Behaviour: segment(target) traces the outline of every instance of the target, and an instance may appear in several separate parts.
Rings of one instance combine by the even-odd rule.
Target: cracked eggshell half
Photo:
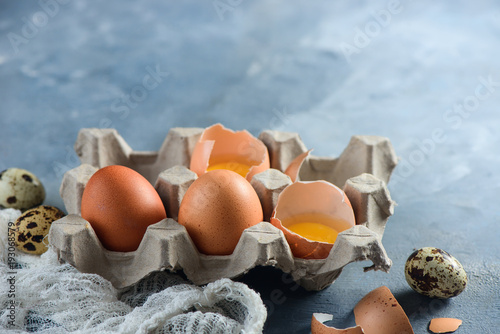
[[[276,206],[270,220],[274,226],[282,230],[294,256],[298,258],[311,259],[322,259],[327,257],[335,241],[337,234],[356,225],[353,209],[350,202],[345,193],[338,187],[326,181],[297,181],[284,189],[279,195]],[[328,236],[324,238],[316,238],[309,232],[314,232],[314,234]]]
[[[361,326],[366,334],[413,334],[414,332],[407,316],[402,308],[390,290],[386,286],[382,286],[366,294],[357,304],[354,309],[355,321],[358,326]]]
[[[226,128],[220,124],[216,124],[205,129],[202,134],[193,151],[190,163],[190,169],[200,176],[209,171],[215,169],[229,169],[234,171],[241,175],[250,181],[254,175],[270,168],[269,155],[268,150],[262,141],[251,135],[248,131],[244,130],[236,132]]]

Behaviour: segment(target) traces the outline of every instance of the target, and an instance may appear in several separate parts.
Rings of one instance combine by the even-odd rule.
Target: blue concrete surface
[[[120,1],[47,0],[43,1],[1,1],[0,11],[0,171],[11,166],[29,169],[41,178],[48,192],[46,204],[63,207],[58,190],[63,173],[79,164],[72,147],[80,127],[114,127],[135,150],[158,150],[169,128],[180,126],[204,127],[219,122],[234,130],[245,128],[256,135],[266,128],[298,132],[316,155],[338,156],[353,134],[375,134],[389,137],[401,159],[388,188],[399,205],[387,226],[383,242],[394,264],[389,274],[361,271],[366,263],[350,264],[332,286],[320,292],[307,292],[295,286],[287,276],[271,268],[257,268],[241,279],[260,292],[269,310],[265,333],[307,333],[312,312],[333,313],[333,324],[343,326],[354,325],[352,308],[367,292],[383,284],[392,290],[409,316],[416,333],[428,333],[427,326],[432,317],[456,317],[464,321],[457,333],[495,333],[500,320],[500,265],[499,254],[500,142],[498,108],[500,101],[500,5],[496,1],[452,2],[412,1],[287,1],[205,0],[124,2]],[[442,302],[413,294],[403,278],[404,261],[415,248],[433,245],[451,253],[463,264],[469,276],[469,285],[462,295]]]

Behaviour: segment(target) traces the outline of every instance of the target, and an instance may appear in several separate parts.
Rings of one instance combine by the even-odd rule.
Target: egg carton
[[[293,256],[282,231],[268,222],[280,192],[293,181],[283,172],[297,156],[308,151],[297,133],[264,130],[259,137],[267,147],[270,155],[271,168],[254,176],[251,182],[261,201],[264,213],[264,221],[244,231],[232,255],[217,256],[201,254],[194,245],[185,228],[176,221],[180,203],[186,191],[197,175],[188,169],[190,158],[196,143],[204,129],[200,128],[171,128],[158,152],[134,151],[114,129],[85,128],[80,131],[74,147],[83,164],[65,173],[60,190],[68,215],[52,224],[49,236],[50,244],[62,262],[67,262],[82,272],[99,274],[120,289],[134,284],[147,275],[158,270],[182,271],[194,284],[201,285],[223,278],[237,278],[257,266],[274,266],[291,275],[294,280],[308,290],[321,290],[333,283],[347,264],[357,261],[372,260],[372,265],[364,270],[380,270],[388,272],[392,264],[382,244],[382,238],[387,220],[393,213],[395,204],[392,200],[386,185],[398,160],[388,138],[374,136],[353,136],[343,153],[337,158],[321,157],[309,155],[300,166],[298,178],[303,181],[321,179],[329,181],[344,189],[353,207],[357,225],[340,233],[328,257],[324,259],[300,259]],[[149,226],[137,251],[123,253],[106,250],[101,244],[90,224],[80,216],[80,206],[83,191],[88,180],[98,169],[113,164],[124,165],[137,171],[154,184],[165,206],[168,218]]]

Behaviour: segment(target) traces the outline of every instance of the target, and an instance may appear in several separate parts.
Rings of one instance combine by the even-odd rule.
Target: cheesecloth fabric
[[[14,221],[20,214],[19,210],[5,209],[0,211],[0,306],[0,333],[118,333],[261,333],[267,315],[265,306],[257,293],[242,283],[234,282],[228,279],[221,279],[202,287],[193,286],[178,275],[163,271],[152,273],[133,286],[123,291],[117,291],[110,282],[97,275],[81,273],[68,264],[59,264],[56,253],[50,250],[40,256],[35,256],[13,251],[8,238],[8,221]]]

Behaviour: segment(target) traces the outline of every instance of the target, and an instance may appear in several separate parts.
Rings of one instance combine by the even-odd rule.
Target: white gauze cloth
[[[178,275],[163,271],[152,273],[133,286],[123,291],[116,290],[111,283],[98,275],[81,273],[68,264],[60,264],[54,251],[50,249],[41,256],[27,255],[16,250],[13,256],[8,240],[8,223],[14,221],[20,214],[19,210],[5,209],[0,212],[0,333],[95,333],[261,333],[267,316],[266,309],[259,295],[244,284],[225,279],[221,279],[202,287],[192,285]]]

